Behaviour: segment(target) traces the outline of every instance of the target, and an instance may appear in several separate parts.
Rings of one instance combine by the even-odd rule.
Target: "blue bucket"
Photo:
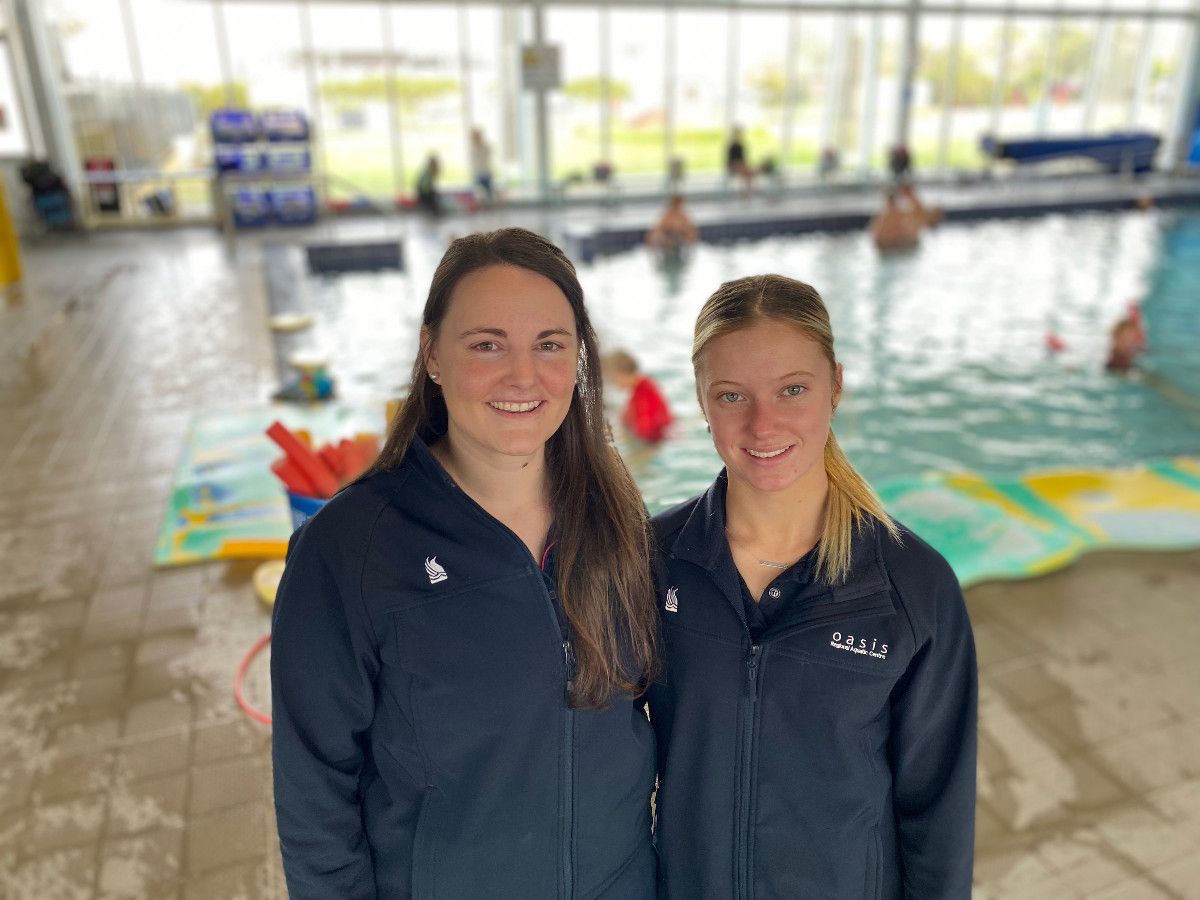
[[[287,491],[293,527],[294,530],[300,528],[308,519],[314,515],[327,503],[326,499],[310,497]]]

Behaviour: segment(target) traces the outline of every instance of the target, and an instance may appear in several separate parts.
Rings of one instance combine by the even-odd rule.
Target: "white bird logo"
[[[671,587],[666,594],[665,606],[665,610],[669,612],[676,613],[678,612],[678,605],[677,590],[675,587]]]
[[[425,570],[431,584],[435,584],[447,580],[448,576],[445,570],[437,561],[436,556],[425,559]]]

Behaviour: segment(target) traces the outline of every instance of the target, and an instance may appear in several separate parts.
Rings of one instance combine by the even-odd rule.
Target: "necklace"
[[[762,559],[758,559],[758,563],[762,566],[777,569],[784,570],[788,568],[789,564]]]

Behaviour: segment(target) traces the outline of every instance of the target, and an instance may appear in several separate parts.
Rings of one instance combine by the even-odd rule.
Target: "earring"
[[[429,372],[429,377],[433,382],[437,383],[439,378],[438,374],[433,372]]]

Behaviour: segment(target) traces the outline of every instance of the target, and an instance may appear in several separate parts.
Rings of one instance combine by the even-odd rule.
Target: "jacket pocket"
[[[882,851],[881,840],[878,825],[873,825],[870,830],[867,842],[867,860],[863,896],[872,900],[880,900],[882,881]]]
[[[415,828],[412,851],[411,887],[413,900],[435,900],[436,894],[435,882],[436,850],[435,824],[436,818],[434,811],[437,800],[436,791],[431,788],[427,788],[419,811]]]

